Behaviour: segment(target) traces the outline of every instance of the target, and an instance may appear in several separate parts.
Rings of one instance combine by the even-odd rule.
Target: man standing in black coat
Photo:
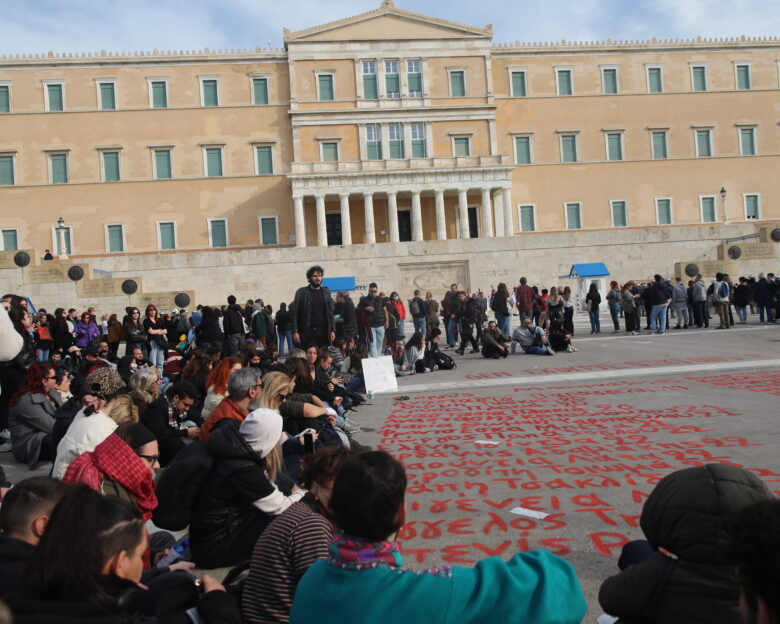
[[[320,347],[327,347],[335,338],[335,330],[333,314],[334,304],[329,288],[321,286],[324,272],[322,267],[316,265],[309,268],[306,274],[309,284],[298,289],[290,308],[292,338],[295,345],[305,348],[312,345]]]
[[[227,299],[228,305],[223,314],[223,331],[227,339],[228,355],[235,355],[239,353],[244,343],[245,333],[243,309],[237,304],[235,295],[230,295]]]

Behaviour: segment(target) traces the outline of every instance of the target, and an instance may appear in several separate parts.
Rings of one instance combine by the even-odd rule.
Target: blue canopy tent
[[[323,279],[322,285],[330,289],[334,293],[340,291],[352,291],[356,289],[356,281],[355,277],[330,277]]]

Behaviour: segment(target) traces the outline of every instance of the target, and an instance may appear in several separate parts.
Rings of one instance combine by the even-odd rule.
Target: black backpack
[[[153,522],[159,528],[174,531],[184,530],[189,524],[192,511],[200,491],[214,464],[213,458],[209,455],[207,442],[203,441],[195,441],[188,445],[177,454],[161,475],[156,484],[156,493],[159,503],[153,514]]]
[[[439,370],[451,370],[456,368],[456,364],[454,360],[448,355],[440,351],[435,351],[434,354]]]

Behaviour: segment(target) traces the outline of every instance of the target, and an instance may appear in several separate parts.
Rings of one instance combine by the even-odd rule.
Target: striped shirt
[[[250,624],[288,622],[296,587],[301,577],[315,561],[328,556],[328,546],[335,529],[333,525],[317,511],[317,504],[308,493],[304,499],[292,505],[280,515],[263,531],[253,551],[249,573],[242,593],[241,608],[244,620]]]

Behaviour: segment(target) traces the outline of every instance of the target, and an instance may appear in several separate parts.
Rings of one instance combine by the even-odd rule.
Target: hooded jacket
[[[24,541],[10,537],[6,535],[0,535],[0,595],[6,595],[9,589],[13,587],[25,569],[34,549],[34,546]]]
[[[646,561],[631,566],[604,581],[599,592],[599,602],[606,612],[629,623],[643,621],[640,616],[669,559],[657,549],[662,548],[672,553],[678,558],[661,597],[656,621],[666,624],[691,624],[715,622],[722,624],[737,624],[741,622],[738,604],[739,592],[732,565],[728,563],[726,556],[728,538],[725,521],[735,512],[751,504],[772,497],[767,488],[753,473],[729,465],[707,464],[674,472],[660,481],[645,503],[641,514],[640,525],[654,553]]]

